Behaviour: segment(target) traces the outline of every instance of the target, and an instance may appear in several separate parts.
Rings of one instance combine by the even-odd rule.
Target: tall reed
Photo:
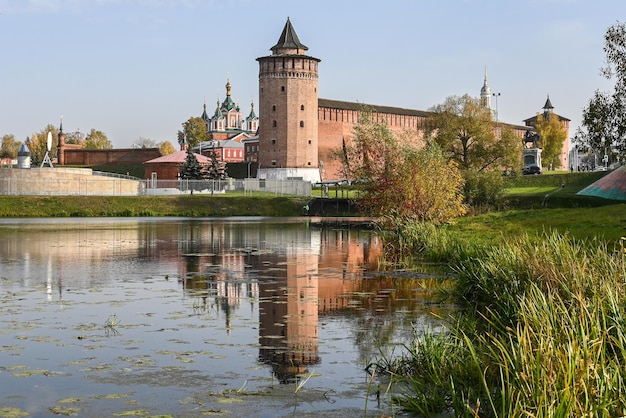
[[[400,360],[381,359],[381,371],[404,377],[405,392],[397,399],[404,408],[427,415],[452,411],[455,416],[516,417],[623,416],[626,412],[626,294],[626,254],[623,243],[615,249],[594,241],[577,241],[559,234],[547,233],[540,239],[524,236],[505,241],[497,246],[464,248],[444,233],[443,246],[439,243],[437,229],[424,226],[422,230],[431,235],[427,238],[421,237],[419,244],[406,244],[407,249],[428,242],[447,250],[455,249],[448,260],[456,273],[456,286],[449,294],[460,307],[459,316],[450,320],[449,332],[435,336],[417,336]],[[401,232],[407,235],[414,233],[412,226]]]

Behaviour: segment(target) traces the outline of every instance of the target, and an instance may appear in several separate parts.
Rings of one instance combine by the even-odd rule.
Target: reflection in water
[[[295,376],[308,372],[308,366],[319,363],[318,344],[318,313],[345,308],[350,305],[350,295],[361,285],[363,274],[370,264],[375,266],[381,253],[381,240],[369,231],[308,228],[295,224],[282,225],[279,229],[274,225],[250,225],[235,229],[225,224],[196,225],[188,224],[180,227],[178,234],[185,261],[185,271],[181,271],[186,289],[202,300],[202,306],[206,307],[208,298],[225,313],[226,328],[230,330],[230,317],[244,299],[259,296],[259,337],[261,361],[272,366],[273,372],[280,382],[290,382]],[[256,276],[256,281],[248,281],[250,275]]]
[[[354,388],[363,383],[362,368],[377,352],[376,343],[408,342],[418,326],[437,326],[429,312],[444,313],[439,305],[425,305],[429,296],[422,280],[381,276],[376,272],[382,252],[382,242],[375,233],[365,230],[314,227],[299,221],[152,219],[23,221],[0,221],[0,293],[17,294],[21,290],[41,292],[55,316],[54,305],[66,304],[68,316],[81,309],[97,311],[95,319],[77,320],[79,329],[87,322],[101,323],[112,311],[101,307],[118,304],[124,322],[134,322],[132,345],[145,338],[146,343],[138,348],[143,352],[157,351],[164,345],[198,338],[193,349],[215,351],[218,359],[223,345],[231,343],[244,353],[241,358],[253,357],[254,365],[242,362],[242,370],[229,363],[229,371],[216,373],[220,361],[208,362],[209,375],[222,373],[224,380],[231,379],[232,369],[236,369],[241,381],[250,377],[241,375],[256,367],[267,377],[270,373],[283,383],[291,382],[296,375],[324,369],[326,386],[331,379],[338,389],[347,372],[336,358],[344,350],[356,351],[359,358],[341,361],[350,364]],[[178,323],[172,327],[167,308],[150,307],[152,297],[159,302],[172,303],[175,311],[188,310],[184,317],[194,324]],[[177,296],[174,302],[156,290],[168,289],[173,285]],[[173,333],[180,329],[180,336],[159,339],[165,331]],[[100,308],[80,305],[97,299]],[[86,331],[75,331],[69,338],[88,335]],[[11,309],[17,315],[22,307],[17,301]],[[62,315],[55,326],[71,318]],[[123,307],[136,299],[137,307]],[[7,347],[13,343],[4,333]],[[251,378],[263,383],[253,371]],[[66,346],[59,355],[70,351]],[[362,405],[362,397],[354,401]],[[103,349],[98,356],[107,356]]]

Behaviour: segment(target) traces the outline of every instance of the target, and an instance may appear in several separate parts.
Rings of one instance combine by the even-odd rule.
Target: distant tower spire
[[[492,110],[491,103],[492,92],[488,85],[487,78],[487,68],[485,65],[484,78],[484,83],[481,89],[480,97],[480,101],[482,106],[491,110]]]
[[[554,108],[551,102],[548,93],[547,98],[547,99],[543,107],[544,112],[545,113],[543,114],[552,112]]]
[[[64,133],[62,124],[63,120],[63,116],[61,114],[60,121],[59,130],[57,138],[57,161],[58,165],[65,165],[65,147],[66,143],[65,141],[66,137]]]
[[[226,89],[226,93],[227,97],[230,97],[231,95],[231,84],[228,78],[227,80],[227,84],[225,85]]]

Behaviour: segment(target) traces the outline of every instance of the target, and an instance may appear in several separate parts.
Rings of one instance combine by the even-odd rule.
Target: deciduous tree
[[[171,142],[167,141],[164,141],[159,144],[158,145],[161,155],[168,155],[173,153],[176,152],[174,147]]]
[[[180,144],[185,142],[192,148],[196,146],[201,142],[207,141],[211,139],[204,120],[200,117],[192,117],[182,124],[183,128],[181,131],[178,131],[178,138]]]
[[[142,137],[140,137],[132,143],[133,147],[142,148],[152,148],[159,147],[159,144],[155,141],[151,139]]]
[[[602,76],[610,80],[615,80],[613,92],[604,92],[597,90],[583,111],[582,126],[578,128],[575,138],[575,142],[580,149],[604,153],[612,151],[622,157],[626,157],[626,23],[617,23],[608,28],[604,36],[605,44],[604,48],[606,65],[601,71]]]
[[[84,144],[85,138],[84,134],[79,131],[75,131],[77,132],[71,132],[65,133],[65,143],[70,144],[78,144],[80,145]]]
[[[560,121],[558,115],[548,112],[549,113],[537,115],[537,119],[535,124],[535,128],[540,137],[542,152],[543,165],[546,166],[551,165],[555,167],[560,166],[560,159],[559,159],[564,141],[567,139],[567,131]]]
[[[491,110],[481,105],[480,100],[467,95],[449,97],[442,103],[431,108],[432,115],[426,119],[424,127],[425,136],[432,139],[439,144],[445,155],[457,162],[461,169],[478,171],[489,170],[500,170],[506,167],[518,167],[521,160],[521,142],[506,125],[496,124],[493,120]]]
[[[0,158],[9,158],[13,159],[17,158],[17,154],[21,145],[21,143],[14,138],[16,137],[12,134],[7,134],[2,137],[2,142],[0,146]]]
[[[463,180],[454,161],[450,161],[444,156],[436,143],[431,142],[421,149],[410,144],[398,141],[384,122],[373,122],[369,109],[364,109],[360,115],[359,122],[354,129],[354,140],[352,145],[344,145],[344,170],[349,178],[357,179],[364,195],[359,201],[365,211],[374,216],[392,215],[425,221],[444,222],[465,213],[462,190]]]
[[[39,132],[31,135],[27,142],[27,145],[31,153],[31,160],[33,165],[39,165],[44,159],[46,152],[48,133],[50,132],[52,136],[52,145],[49,154],[51,159],[56,157],[58,140],[59,129],[52,124],[49,124]]]
[[[111,143],[107,137],[102,131],[96,130],[92,128],[90,132],[86,135],[84,149],[112,149],[113,147]]]

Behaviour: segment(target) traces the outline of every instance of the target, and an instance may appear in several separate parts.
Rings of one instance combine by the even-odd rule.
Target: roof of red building
[[[176,163],[180,164],[185,162],[187,155],[187,151],[181,150],[171,154],[163,156],[144,162],[144,164],[149,163]],[[194,154],[200,164],[204,164],[210,162],[209,158],[199,154],[195,153]]]

